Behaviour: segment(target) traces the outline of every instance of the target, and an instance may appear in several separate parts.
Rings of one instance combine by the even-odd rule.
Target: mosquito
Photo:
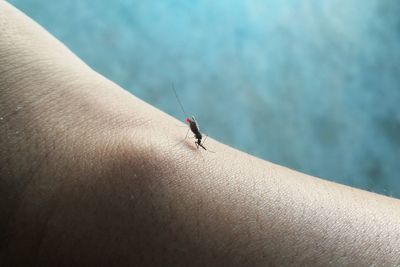
[[[203,134],[201,133],[199,125],[197,121],[194,116],[189,117],[185,111],[181,102],[176,92],[174,85],[172,85],[172,88],[174,92],[176,98],[186,118],[186,122],[188,123],[190,128],[189,128],[187,132],[184,141],[187,137],[190,129],[192,132],[196,140],[195,142],[197,149],[200,147],[207,151],[211,152],[213,152],[209,150],[203,145],[208,136],[207,134],[203,140]]]

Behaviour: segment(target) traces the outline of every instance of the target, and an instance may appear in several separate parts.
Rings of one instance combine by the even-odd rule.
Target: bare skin
[[[145,103],[93,71],[43,29],[3,0],[0,7],[0,265],[23,264],[54,265],[215,266],[264,266],[269,265],[302,266],[400,266],[400,201],[305,175],[251,156],[217,142],[209,138],[206,144],[218,153],[213,154],[197,149],[191,140],[176,147],[185,131],[178,127],[175,119]]]

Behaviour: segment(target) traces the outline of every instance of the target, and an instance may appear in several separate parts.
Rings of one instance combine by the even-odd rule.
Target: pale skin
[[[149,105],[93,71],[64,46],[38,25],[6,2],[2,1],[0,7],[0,265],[22,264],[55,265],[208,266],[264,266],[268,265],[303,266],[400,266],[400,200],[337,184],[303,174],[248,155],[208,138],[206,146],[217,153],[211,153],[197,149],[192,138],[178,145],[187,130],[177,126],[177,120]]]

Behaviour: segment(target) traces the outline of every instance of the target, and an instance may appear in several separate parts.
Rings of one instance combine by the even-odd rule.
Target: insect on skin
[[[202,135],[200,131],[199,125],[198,124],[194,116],[191,116],[191,118],[187,118],[186,120],[189,124],[190,129],[195,136],[196,139],[195,143],[198,149],[199,146],[203,148],[204,150],[208,150],[203,146],[203,144],[207,137],[202,141],[203,136]]]
[[[189,117],[187,116],[182,104],[180,101],[175,89],[174,85],[172,85],[173,90],[177,100],[183,112],[187,118],[186,117],[186,122],[188,123],[190,128],[186,134],[185,138],[186,140],[188,133],[190,129],[194,135],[195,139],[196,139],[195,143],[197,148],[201,147],[205,150],[212,152],[212,151],[207,150],[207,148],[203,145],[208,136],[206,134],[206,136],[203,141],[203,134],[201,133],[199,125],[194,116]]]

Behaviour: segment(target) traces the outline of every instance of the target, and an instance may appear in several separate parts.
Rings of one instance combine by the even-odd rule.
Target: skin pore
[[[315,178],[253,157],[208,138],[206,145],[219,153],[197,150],[192,139],[175,145],[182,140],[182,129],[176,126],[176,120],[137,98],[92,70],[52,36],[25,15],[4,1],[0,1],[0,246],[0,266],[23,264],[30,265],[124,265],[147,266],[258,266],[274,265],[295,266],[400,266],[400,200],[394,199]]]

